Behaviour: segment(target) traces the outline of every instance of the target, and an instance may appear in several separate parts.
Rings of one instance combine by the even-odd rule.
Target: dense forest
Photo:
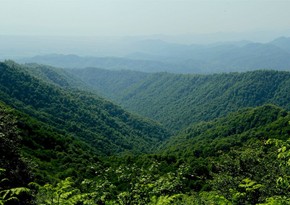
[[[124,71],[124,75],[119,75],[120,71],[108,71],[90,68],[91,69],[77,69],[69,71],[78,76],[91,87],[99,93],[122,105],[126,109],[161,122],[168,130],[175,131],[184,128],[195,122],[214,119],[225,115],[230,112],[236,111],[240,108],[245,107],[253,107],[262,105],[266,103],[273,103],[289,110],[290,108],[290,100],[289,96],[290,90],[290,72],[265,70],[240,73],[219,74],[207,75],[187,75],[164,73],[146,74],[138,72]]]
[[[132,71],[109,71],[92,68],[80,70],[68,70],[33,64],[21,65],[11,61],[4,61],[0,65],[0,204],[66,204],[70,205],[91,204],[149,204],[153,205],[168,204],[290,204],[289,181],[290,91],[290,72],[274,71],[255,71],[251,72],[208,75],[187,75],[163,73],[150,74]],[[104,98],[110,98],[115,104]]]
[[[55,86],[37,79],[27,73],[16,64],[12,63],[8,64],[1,63],[0,66],[1,71],[0,78],[0,99],[4,102],[12,107],[22,111],[37,119],[85,141],[93,146],[99,154],[109,154],[121,152],[127,150],[132,150],[145,152],[153,148],[153,146],[164,138],[168,137],[166,130],[160,127],[159,124],[147,119],[142,119],[127,112],[115,105],[93,94],[88,92],[70,89],[65,87]]]

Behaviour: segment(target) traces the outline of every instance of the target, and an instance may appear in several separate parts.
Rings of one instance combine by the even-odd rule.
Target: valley
[[[235,73],[212,74],[208,75],[194,74],[150,73],[125,70],[107,70],[98,68],[66,69],[36,64],[18,64],[12,61],[5,61],[0,64],[1,164],[1,178],[8,181],[1,186],[0,199],[6,203],[39,204],[82,204],[255,204],[288,203],[288,164],[287,166],[290,128],[290,94],[290,73],[286,71],[263,70]]]
[[[225,0],[94,0],[0,0],[0,205],[290,205],[290,0],[237,0],[233,1]]]

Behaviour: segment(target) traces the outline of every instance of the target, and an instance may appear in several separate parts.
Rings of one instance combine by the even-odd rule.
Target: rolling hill
[[[176,66],[171,64],[153,60],[149,60],[143,59],[142,60],[126,58],[116,57],[83,57],[75,55],[49,54],[51,55],[47,55],[35,56],[31,58],[19,59],[18,62],[23,63],[35,63],[48,65],[56,67],[69,68],[84,68],[91,67],[104,68],[112,70],[133,70],[137,71],[158,72],[168,71],[174,72]]]
[[[0,129],[1,137],[0,136],[1,155],[0,168],[5,169],[4,176],[10,181],[5,185],[8,187],[27,186],[28,183],[34,180],[40,183],[54,182],[56,180],[71,176],[81,179],[85,176],[87,177],[91,176],[89,167],[100,161],[99,157],[96,154],[96,148],[90,145],[85,143],[81,140],[76,138],[60,129],[57,129],[49,124],[41,122],[34,118],[20,111],[14,109],[0,102],[0,109],[1,125]]]
[[[179,130],[188,126],[193,123],[210,120],[215,118],[220,117],[244,107],[254,107],[269,103],[273,103],[288,110],[290,109],[289,105],[290,93],[289,87],[290,81],[290,73],[279,71],[256,71],[241,73],[237,73],[206,75],[189,75],[164,73],[146,74],[131,72],[121,74],[115,71],[104,71],[97,69],[78,69],[70,71],[74,74],[79,77],[98,92],[107,97],[131,111],[153,119],[160,122],[166,127],[171,130]],[[102,79],[108,83],[102,83]]]
[[[164,145],[163,150],[170,155],[181,155],[184,157],[197,157],[218,156],[223,153],[239,147],[243,147],[247,141],[256,140],[264,141],[271,138],[283,139],[284,140],[288,139],[290,132],[289,122],[290,118],[289,112],[276,106],[269,104],[253,108],[245,108],[227,115],[226,117],[218,118],[212,121],[196,123],[182,131],[175,136],[170,138]]]
[[[0,177],[8,180],[4,186],[1,182],[0,203],[4,198],[2,193],[13,193],[13,190],[23,190],[14,194],[9,200],[20,201],[24,204],[41,204],[51,200],[71,204],[198,204],[214,203],[219,204],[258,204],[270,202],[281,204],[289,199],[289,190],[277,182],[283,181],[287,182],[288,170],[288,139],[290,135],[289,116],[289,73],[278,71],[257,71],[241,73],[206,75],[187,75],[163,73],[150,74],[132,71],[113,71],[91,68],[70,71],[36,64],[20,65],[9,60],[0,64],[0,158]],[[176,134],[172,137],[160,124],[131,114],[107,100],[97,96],[96,92],[109,97],[135,111],[159,120]]]
[[[72,55],[64,55],[56,54],[35,56],[30,58],[22,59],[17,60],[21,63],[37,63],[66,68],[79,68],[94,67],[113,70],[130,70],[146,72],[160,72],[183,73],[208,74],[230,72],[240,72],[251,71],[259,69],[270,69],[288,71],[290,70],[290,47],[289,38],[285,37],[281,37],[267,43],[247,42],[228,42],[205,45],[192,44],[192,45],[175,44],[166,42],[159,40],[147,40],[136,42],[133,52],[123,57],[91,57]]]
[[[143,152],[147,152],[151,150],[159,143],[163,140],[168,137],[168,133],[156,123],[133,115],[127,112],[110,102],[99,97],[94,94],[74,89],[54,85],[41,80],[31,75],[21,66],[11,62],[0,63],[1,74],[0,75],[0,100],[8,105],[29,115],[40,121],[71,135],[76,138],[84,141],[95,149],[96,153],[103,155],[123,152],[128,151]]]

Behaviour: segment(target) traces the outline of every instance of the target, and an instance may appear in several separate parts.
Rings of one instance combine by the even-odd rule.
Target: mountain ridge
[[[128,113],[119,107],[106,100],[98,97],[94,94],[83,91],[74,90],[70,90],[52,85],[35,78],[28,74],[20,65],[15,64],[11,65],[2,63],[0,65],[1,72],[0,77],[0,84],[1,88],[0,95],[0,100],[13,107],[24,112],[37,119],[70,133],[76,137],[84,140],[100,151],[99,153],[106,154],[118,153],[126,151],[149,150],[153,148],[157,142],[168,135],[167,132],[156,123],[150,120],[143,119],[137,116]],[[150,133],[147,131],[150,129]]]
[[[246,42],[242,43],[228,42],[206,45],[199,45],[195,44],[189,45],[175,44],[157,40],[147,40],[136,43],[132,52],[123,57],[82,57],[75,55],[57,55],[59,54],[36,56],[31,58],[21,59],[17,59],[21,63],[36,63],[47,64],[54,66],[68,68],[78,68],[95,67],[114,70],[131,70],[147,72],[160,72],[183,73],[194,73],[205,74],[229,72],[239,72],[250,71],[258,69],[271,69],[289,71],[290,67],[290,47],[289,38],[281,37],[267,43]]]
[[[30,205],[34,199],[35,204],[50,200],[62,203],[83,204],[156,204],[168,199],[168,203],[185,204],[213,203],[224,204],[254,204],[267,202],[271,200],[280,205],[281,198],[287,200],[288,188],[279,187],[278,180],[287,175],[287,165],[283,164],[284,159],[277,159],[277,148],[287,155],[287,140],[290,136],[289,91],[289,72],[273,71],[259,71],[240,73],[201,75],[188,75],[164,73],[149,74],[129,71],[109,71],[92,68],[73,71],[75,76],[69,71],[41,65],[19,65],[10,61],[5,63],[0,63],[0,148],[1,157],[5,159],[0,161],[0,177],[4,176],[11,180],[4,188],[4,193],[18,188],[26,191],[26,195],[16,195],[13,199]],[[105,94],[135,104],[141,110],[160,115],[170,128],[176,128],[174,136],[170,137],[168,132],[157,123],[131,114],[107,100],[95,94],[98,88]],[[23,177],[27,180],[16,184],[19,177]],[[12,162],[16,167],[11,166],[11,152],[15,154]],[[11,125],[11,121],[16,124],[18,131]],[[16,170],[23,165],[23,173]],[[282,108],[268,103],[283,105]],[[22,157],[30,160],[25,161]]]
[[[176,131],[198,121],[213,119],[224,115],[229,112],[233,112],[242,107],[257,106],[267,103],[273,103],[289,110],[289,93],[290,73],[285,71],[264,70],[239,73],[218,74],[206,75],[158,73],[152,74],[132,73],[124,78],[113,71],[102,71],[94,69],[80,69],[78,70],[72,70],[72,73],[81,77],[83,81],[88,83],[93,89],[121,105],[126,109],[144,116],[151,118],[160,122],[168,128]],[[115,84],[121,83],[130,78],[134,78],[135,74],[137,81],[127,81],[132,83],[128,86],[115,86]],[[102,78],[111,83],[105,84],[101,84],[97,82]]]
[[[220,150],[224,152],[228,151],[234,147],[242,146],[243,143],[252,138],[266,141],[266,140],[274,137],[285,140],[288,139],[290,131],[287,123],[290,119],[289,112],[277,106],[270,104],[264,105],[252,108],[244,108],[235,112],[229,113],[226,117],[217,118],[211,121],[197,123],[192,125],[181,131],[176,135],[168,140],[161,149],[168,154],[179,154],[184,153],[181,155],[187,154],[192,157],[199,157],[199,155],[208,156],[217,156]],[[280,128],[272,129],[279,124]],[[203,148],[208,145],[207,149]]]

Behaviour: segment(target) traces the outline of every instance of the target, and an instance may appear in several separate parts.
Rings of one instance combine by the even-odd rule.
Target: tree
[[[19,204],[27,204],[27,199],[31,198],[31,193],[30,189],[23,187],[7,188],[3,188],[3,186],[1,186],[10,180],[6,178],[3,178],[3,174],[5,173],[5,169],[0,168],[0,205]]]

